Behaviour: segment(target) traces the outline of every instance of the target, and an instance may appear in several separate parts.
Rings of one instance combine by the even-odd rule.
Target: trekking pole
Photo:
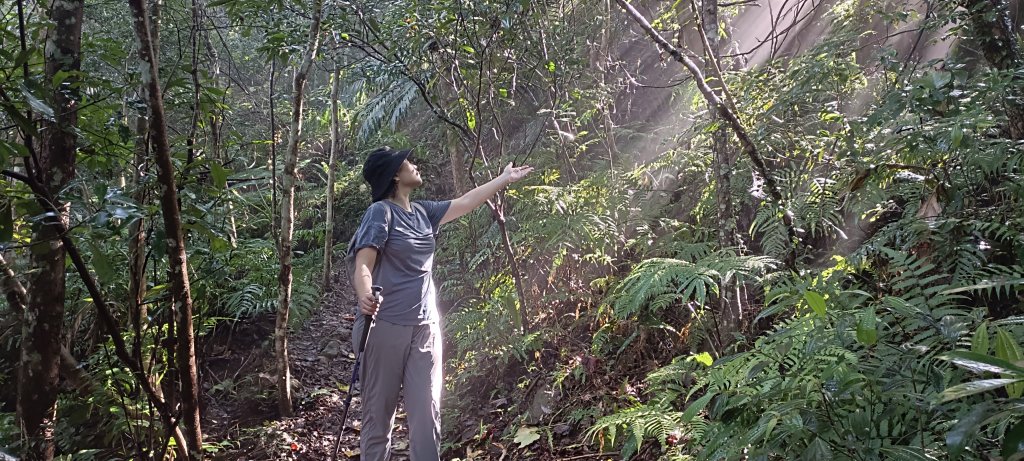
[[[365,348],[370,330],[373,325],[375,320],[375,316],[368,316],[365,322],[360,339],[357,345],[355,362],[349,383],[348,394],[345,401],[342,421],[338,430],[332,460],[337,461],[342,438],[353,395],[353,390],[358,380],[358,374],[363,352]],[[379,307],[381,300],[382,287],[375,285],[370,287]]]

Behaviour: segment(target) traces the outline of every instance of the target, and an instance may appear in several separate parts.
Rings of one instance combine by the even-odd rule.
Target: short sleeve
[[[352,251],[355,252],[363,248],[372,247],[379,251],[383,248],[388,237],[388,228],[386,204],[381,200],[370,205],[364,214],[359,227],[356,231]]]
[[[445,214],[448,210],[451,203],[451,200],[439,201],[430,201],[424,200],[415,202],[424,208],[433,232],[436,233]]]

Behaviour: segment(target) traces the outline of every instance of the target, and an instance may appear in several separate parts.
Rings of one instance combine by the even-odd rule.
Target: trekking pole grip
[[[359,343],[359,350],[356,352],[362,352],[365,348],[368,338],[369,331],[375,320],[375,316],[365,316],[367,317],[364,322],[364,326],[362,331]],[[371,287],[371,291],[378,304],[382,301],[381,294],[383,290],[381,286],[373,285]]]

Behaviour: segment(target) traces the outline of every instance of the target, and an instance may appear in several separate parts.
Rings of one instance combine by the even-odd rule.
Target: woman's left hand
[[[527,166],[514,167],[511,162],[504,168],[503,174],[509,179],[509,183],[513,183],[523,178],[533,171],[533,167]]]

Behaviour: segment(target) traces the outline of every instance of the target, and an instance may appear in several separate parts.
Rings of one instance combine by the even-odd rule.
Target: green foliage
[[[661,440],[657,414],[693,414],[675,421],[677,432],[694,434],[682,452],[697,459],[983,459],[1017,453],[1021,384],[1014,362],[1020,360],[1020,326],[1021,292],[1022,224],[1018,215],[1024,196],[1017,186],[1021,153],[1008,138],[994,135],[1004,120],[998,97],[1011,86],[1001,73],[984,72],[950,59],[939,69],[913,70],[882,55],[880,75],[838,56],[856,56],[853,14],[837,5],[835,31],[806,53],[735,76],[733,91],[762,151],[777,165],[772,169],[790,208],[783,211],[754,199],[747,237],[757,243],[754,251],[781,258],[791,242],[780,222],[784,212],[791,214],[800,239],[801,273],[774,272],[771,266],[746,275],[746,285],[758,287],[753,301],[760,327],[704,369],[688,359],[697,349],[648,374],[645,401],[616,409],[589,429],[598,440],[616,434],[627,458],[643,438]],[[616,318],[639,322],[646,316],[663,316],[669,306],[715,305],[721,284],[712,268],[736,257],[712,251],[682,261],[656,253],[637,263],[606,300]],[[844,106],[856,93],[873,101],[861,113]],[[738,177],[739,202],[752,201],[747,192],[759,184]],[[594,334],[594,344],[615,343],[608,327]],[[688,239],[676,245],[702,245],[707,238],[680,236]],[[715,214],[700,212],[700,222],[715,222]],[[674,448],[663,443],[661,454],[671,459]],[[880,83],[869,92],[864,85],[871,79]]]
[[[711,254],[699,260],[691,262],[677,259],[661,258],[647,259],[635,266],[631,272],[617,287],[609,298],[615,317],[622,319],[637,317],[658,317],[661,311],[669,307],[680,306],[692,302],[691,310],[703,309],[718,293],[720,285],[724,283],[753,280],[778,266],[777,260],[763,256],[736,256],[726,250]]]

